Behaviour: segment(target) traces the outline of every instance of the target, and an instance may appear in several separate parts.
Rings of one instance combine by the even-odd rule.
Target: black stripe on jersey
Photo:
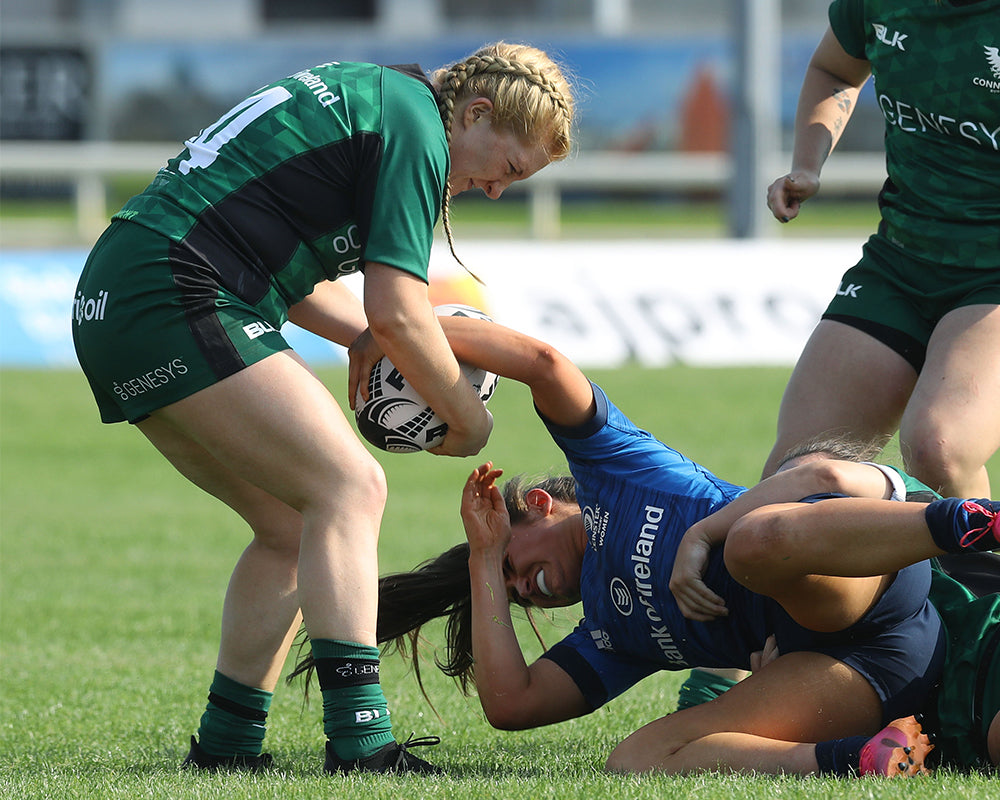
[[[203,255],[194,251],[184,243],[172,242],[169,254],[174,283],[182,294],[182,300],[189,329],[198,346],[216,377],[220,380],[233,374],[245,367],[245,363],[230,339],[215,311],[215,304],[219,289],[217,276]]]
[[[263,175],[243,185],[203,212],[180,246],[198,256],[197,273],[214,272],[216,283],[250,304],[257,304],[270,289],[270,278],[286,266],[300,246],[339,229],[352,220],[356,222],[363,253],[371,227],[372,212],[383,148],[382,136],[372,133],[359,133],[347,139],[294,156]]]

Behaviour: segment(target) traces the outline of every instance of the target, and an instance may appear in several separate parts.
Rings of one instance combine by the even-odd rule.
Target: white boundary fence
[[[732,181],[732,160],[725,154],[644,153],[633,154],[594,152],[578,154],[567,161],[553,164],[526,181],[513,184],[510,191],[527,192],[530,200],[533,237],[541,239],[553,238],[559,234],[562,192],[569,190],[661,191],[725,191]],[[0,143],[0,172],[7,178],[66,179],[75,185],[76,218],[80,234],[91,240],[107,225],[107,180],[119,175],[151,175],[182,149],[179,143],[77,142],[41,142],[7,141]],[[874,195],[885,179],[883,154],[834,154],[823,176],[823,193],[862,193]],[[790,156],[775,157],[764,174],[777,176],[789,167]]]

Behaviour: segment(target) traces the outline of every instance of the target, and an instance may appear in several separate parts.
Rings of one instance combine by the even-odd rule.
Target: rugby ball
[[[427,404],[406,380],[387,357],[383,356],[373,367],[368,381],[369,401],[363,402],[359,391],[356,401],[355,413],[358,430],[366,440],[382,450],[394,453],[409,453],[427,450],[442,444],[448,426]],[[498,381],[496,374],[460,363],[464,376],[473,386],[485,404],[495,392]],[[492,321],[488,315],[472,307],[458,304],[450,304],[434,307],[437,316],[466,316]]]

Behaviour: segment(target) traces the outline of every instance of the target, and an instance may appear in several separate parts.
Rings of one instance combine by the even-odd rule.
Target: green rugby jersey
[[[130,199],[114,217],[144,225],[174,240],[174,270],[205,292],[218,285],[251,304],[265,303],[279,313],[308,295],[319,282],[363,269],[367,260],[388,264],[426,280],[431,245],[449,170],[449,150],[433,90],[417,65],[393,68],[369,64],[331,62],[302,71],[256,91],[186,143],[183,151],[164,166],[144,192]]]
[[[944,622],[947,638],[945,673],[934,697],[934,709],[929,709],[940,757],[945,764],[966,768],[986,768],[990,764],[986,749],[987,733],[993,718],[1000,709],[1000,595],[993,594],[978,598],[968,589],[941,569],[936,559],[932,559],[932,578],[929,597]],[[907,493],[929,492],[936,497],[941,496],[899,468],[888,467],[898,474]]]
[[[913,255],[941,264],[990,269],[1000,268],[1000,26],[1000,0],[958,3],[947,0],[835,0],[828,9],[831,28],[848,54],[871,63],[876,97],[886,123],[885,142],[888,179],[880,195],[881,234]]]
[[[964,767],[985,768],[990,764],[986,745],[989,728],[995,715],[1000,712],[1000,596],[993,594],[977,598],[963,586],[939,570],[934,568],[929,597],[943,620],[948,636],[945,671],[940,684],[932,716],[936,716],[936,741],[943,763]]]

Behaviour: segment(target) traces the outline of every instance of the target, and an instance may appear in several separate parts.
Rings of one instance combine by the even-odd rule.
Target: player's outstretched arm
[[[458,360],[525,384],[530,388],[535,405],[548,420],[558,425],[574,426],[584,423],[594,415],[596,406],[590,381],[576,365],[551,345],[512,329],[494,323],[462,317],[441,318],[441,324]]]

